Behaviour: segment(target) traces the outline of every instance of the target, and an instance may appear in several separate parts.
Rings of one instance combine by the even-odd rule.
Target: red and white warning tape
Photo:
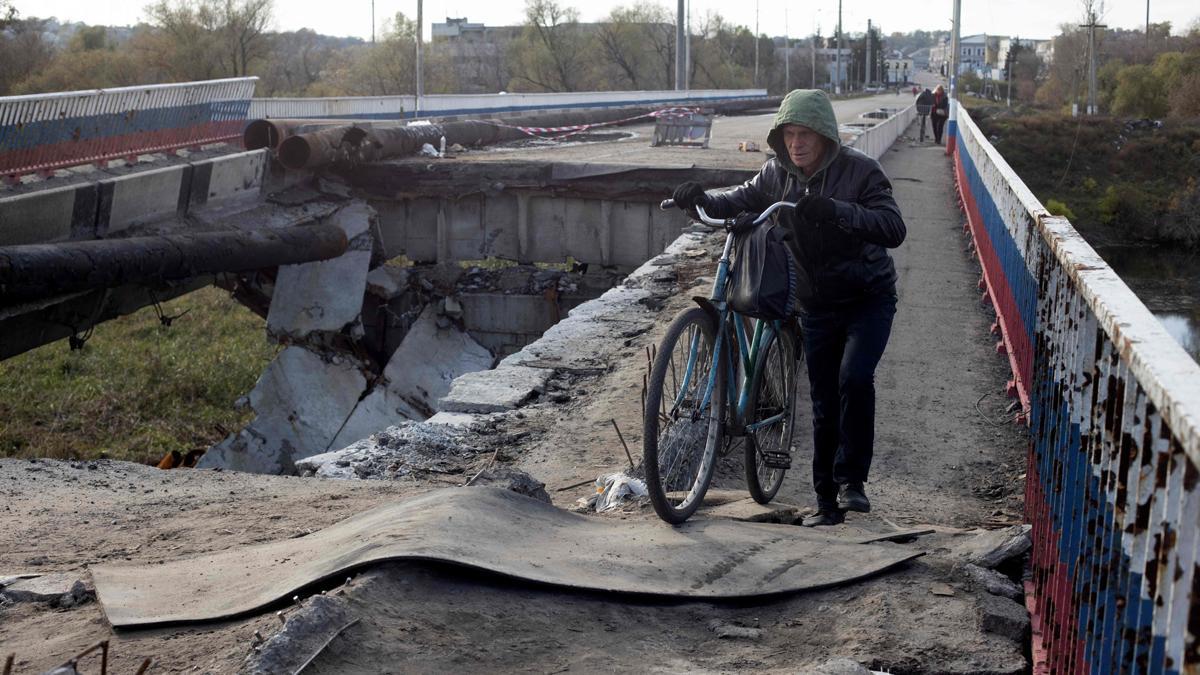
[[[645,118],[674,117],[685,117],[700,112],[700,108],[686,107],[671,107],[632,117],[605,122],[555,127],[530,127],[518,126],[496,123],[500,126],[517,129],[531,136],[548,140],[562,139],[594,128],[622,124]],[[546,134],[558,134],[551,136]]]

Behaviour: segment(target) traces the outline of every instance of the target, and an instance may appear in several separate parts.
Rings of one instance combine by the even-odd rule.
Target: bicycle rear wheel
[[[694,307],[677,314],[662,340],[652,368],[645,404],[643,437],[644,465],[649,494],[656,513],[666,522],[680,524],[693,514],[702,501],[713,475],[717,449],[721,443],[724,402],[725,373],[713,359],[717,333],[714,323],[702,309]],[[717,368],[715,385],[710,392],[708,386],[713,368]]]
[[[745,466],[748,489],[754,500],[761,504],[769,503],[778,493],[787,470],[783,460],[790,456],[794,431],[794,415],[798,346],[793,332],[785,327],[780,333],[768,336],[761,350],[751,378],[747,420],[747,437],[745,447]]]

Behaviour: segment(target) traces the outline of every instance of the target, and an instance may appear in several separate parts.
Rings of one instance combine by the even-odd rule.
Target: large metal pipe
[[[364,128],[373,128],[379,126],[402,126],[406,123],[400,120],[388,121],[362,121],[350,119],[309,119],[274,118],[253,120],[245,128],[243,134],[243,146],[248,150],[267,148],[276,149],[282,141],[297,134],[308,133],[331,127],[352,125]]]
[[[299,133],[284,139],[277,149],[278,160],[289,170],[312,169],[335,163],[355,164],[417,153],[425,142],[437,148],[443,136],[449,146],[456,143],[468,147],[528,138],[518,127],[546,128],[588,124],[605,124],[638,118],[667,104],[658,105],[594,110],[585,112],[548,113],[535,116],[494,120],[476,120],[403,126],[393,124],[363,125],[359,124],[321,129],[307,133]],[[739,101],[723,101],[714,106],[718,111],[729,112],[778,105],[779,97]]]
[[[348,245],[344,230],[332,224],[312,224],[279,229],[154,236],[0,247],[0,306],[79,291],[141,283],[172,281],[221,272],[242,272],[271,267],[329,259],[341,255]]]

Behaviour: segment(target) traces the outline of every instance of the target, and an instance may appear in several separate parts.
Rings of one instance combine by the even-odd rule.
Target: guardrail
[[[903,133],[916,117],[915,106],[909,106],[892,115],[882,122],[867,129],[851,141],[850,145],[877,160],[886,152]]]
[[[1120,672],[1167,673],[1195,672],[1200,666],[1200,602],[1195,604],[1200,500],[1200,368],[1065,218],[1051,216],[989,143],[964,109],[957,107],[955,173],[990,298],[997,311],[999,331],[1015,377],[1012,386],[1027,412],[1031,437],[1026,488],[1026,517],[1033,527],[1032,580],[1026,583],[1028,604],[1034,620],[1035,672]]]
[[[252,100],[249,113],[251,119],[370,119],[379,120],[487,114],[512,114],[540,110],[611,107],[660,103],[701,104],[751,98],[766,97],[766,89],[742,90],[639,91],[438,95],[422,96],[418,112],[416,97],[411,95],[389,96],[318,98],[262,98]]]
[[[24,174],[136,155],[240,139],[258,77],[242,78],[9,97],[0,97],[0,174],[8,179]]]

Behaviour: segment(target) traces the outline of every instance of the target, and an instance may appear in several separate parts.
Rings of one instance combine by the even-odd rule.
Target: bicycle
[[[743,317],[726,304],[731,258],[735,244],[734,219],[714,219],[697,206],[701,222],[725,228],[728,232],[709,299],[694,297],[697,306],[687,308],[675,316],[662,339],[652,365],[644,408],[643,449],[646,482],[653,507],[661,519],[675,525],[686,521],[700,505],[713,478],[717,455],[725,436],[744,437],[745,473],[750,494],[758,503],[767,504],[775,497],[791,464],[796,370],[801,350],[793,319],[769,321]],[[794,202],[778,202],[765,209],[752,223],[757,227],[779,208],[797,206]],[[669,198],[659,206],[665,210],[675,205]],[[728,357],[736,343],[737,358]]]

